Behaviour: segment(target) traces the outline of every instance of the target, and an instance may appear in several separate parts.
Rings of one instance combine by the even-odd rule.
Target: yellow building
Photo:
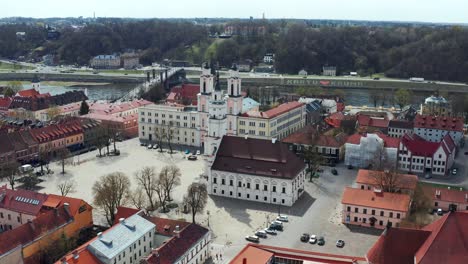
[[[275,138],[279,140],[304,127],[306,118],[306,108],[305,104],[297,102],[290,102],[282,104],[275,108],[264,112],[254,111],[247,112],[238,118],[237,133],[240,136],[248,135],[250,137],[264,139],[270,139]]]

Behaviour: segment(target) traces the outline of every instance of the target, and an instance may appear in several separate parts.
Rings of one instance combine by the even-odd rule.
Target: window
[[[11,220],[11,216],[12,215],[8,214],[8,220]]]
[[[250,195],[248,193],[247,196],[248,200],[250,197]]]
[[[383,226],[381,225],[383,225],[383,221],[381,219],[379,222],[379,225]]]
[[[216,184],[217,182],[217,178],[215,176],[213,179],[213,183]]]
[[[3,218],[3,213],[1,211],[0,215],[0,218]]]
[[[249,122],[249,126],[251,126],[255,127],[255,122]]]
[[[256,195],[255,199],[258,200],[258,195]]]
[[[265,136],[266,135],[265,131],[259,131],[259,135],[261,136]]]
[[[241,193],[238,193],[238,197],[241,197]]]
[[[222,179],[221,182],[222,185],[225,185],[225,179]]]
[[[400,219],[401,216],[400,213],[397,213],[397,219]]]
[[[381,211],[380,214],[380,216],[384,216],[384,211]]]
[[[435,202],[435,206],[437,207],[438,206],[438,202]]]
[[[389,215],[390,218],[393,218],[393,212],[390,212]]]
[[[286,188],[284,187],[282,187],[282,193],[285,193]]]
[[[265,201],[267,201],[267,197],[265,195],[264,200]]]
[[[17,222],[20,223],[20,218],[21,217],[17,216]]]
[[[238,183],[238,187],[242,187],[242,182],[240,180]]]
[[[358,222],[358,217],[354,217],[354,222]]]
[[[363,223],[366,223],[366,220],[368,219],[364,218],[362,220]]]
[[[233,182],[232,178],[229,182],[229,185],[232,186],[233,186]]]
[[[259,184],[256,184],[256,185],[255,189],[258,190],[259,190]]]
[[[359,208],[356,207],[355,209],[355,213],[359,213]]]
[[[286,203],[285,202],[284,198],[283,200],[282,198],[282,204]]]
[[[363,209],[363,213],[366,214],[367,214],[367,209]]]
[[[375,215],[375,210],[372,210],[371,214],[374,215]]]
[[[230,192],[230,196],[234,195],[233,194],[231,190]]]
[[[262,190],[267,191],[268,190],[268,186],[266,185],[264,185],[264,189]]]
[[[247,189],[250,189],[250,183],[248,181],[247,185]]]
[[[273,186],[272,189],[273,192],[276,192],[276,186]]]
[[[224,195],[224,191],[223,189],[221,193]]]
[[[350,212],[351,211],[351,207],[349,206],[347,206],[347,212]]]

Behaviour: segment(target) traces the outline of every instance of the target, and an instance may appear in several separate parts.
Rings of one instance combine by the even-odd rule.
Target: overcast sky
[[[292,18],[370,20],[438,22],[468,23],[468,0],[333,0],[200,0],[81,0],[0,0],[0,17],[8,17],[17,16],[43,18],[48,17],[76,17],[80,16],[87,17],[92,17],[95,11],[97,17],[125,17],[148,18],[191,18],[196,17],[200,18],[211,17],[244,18],[250,17],[261,18],[264,12],[267,18]]]

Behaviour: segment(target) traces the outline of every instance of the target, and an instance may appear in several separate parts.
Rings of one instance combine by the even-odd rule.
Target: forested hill
[[[340,27],[314,26],[299,21],[267,20],[239,21],[235,20],[211,25],[197,24],[184,21],[154,20],[116,21],[90,23],[82,27],[57,27],[61,34],[59,40],[46,40],[47,32],[42,25],[8,24],[0,25],[0,57],[15,58],[22,56],[29,58],[52,53],[57,55],[63,64],[89,64],[89,59],[96,55],[118,53],[131,49],[141,51],[141,62],[146,65],[166,58],[170,59],[187,60],[197,65],[203,61],[213,59],[217,61],[224,67],[240,60],[251,59],[255,63],[261,62],[265,53],[276,53],[275,69],[279,73],[296,73],[303,68],[310,73],[320,73],[323,65],[337,66],[339,73],[356,71],[362,74],[383,73],[391,77],[423,77],[427,79],[468,82],[468,28],[455,26],[450,27],[402,26],[387,27],[365,26]],[[234,37],[227,39],[209,38],[216,33],[222,34],[228,28],[235,33]],[[25,39],[16,38],[16,32],[26,32]]]

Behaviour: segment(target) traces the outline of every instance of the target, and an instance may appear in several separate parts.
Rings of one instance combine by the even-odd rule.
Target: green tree
[[[401,88],[396,91],[394,96],[395,100],[395,101],[399,106],[401,110],[404,106],[405,106],[411,103],[412,99],[412,93],[410,90],[402,88]]]
[[[83,100],[80,107],[79,114],[80,115],[85,115],[89,113],[89,106],[86,101],[87,100]]]

